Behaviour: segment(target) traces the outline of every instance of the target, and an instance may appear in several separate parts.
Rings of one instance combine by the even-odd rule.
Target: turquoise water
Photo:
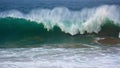
[[[118,36],[118,32],[119,34],[120,29],[119,25],[117,25],[113,24],[113,21],[108,21],[110,20],[105,21],[103,21],[107,23],[102,26],[101,27],[101,31],[98,33],[87,33],[87,32],[84,34],[77,34],[72,36],[72,35],[68,33],[64,33],[57,25],[53,27],[54,28],[49,30],[49,31],[45,28],[44,24],[35,22],[33,21],[26,20],[22,19],[12,18],[7,17],[9,18],[1,18],[0,21],[1,26],[0,29],[1,35],[0,33],[1,40],[0,44],[1,43],[0,47],[3,48],[7,48],[11,47],[9,48],[23,47],[21,48],[28,47],[39,47],[45,44],[61,44],[65,43],[70,44],[79,43],[88,44],[92,44],[93,46],[95,38],[100,37],[113,37],[117,38]]]

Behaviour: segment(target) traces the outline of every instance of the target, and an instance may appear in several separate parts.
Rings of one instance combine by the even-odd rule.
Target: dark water
[[[23,1],[19,0],[9,0],[11,1],[5,0],[1,0],[0,4],[1,6],[0,7],[0,11],[4,11],[14,9],[20,10],[18,11],[28,12],[32,9],[40,8],[44,9],[45,8],[52,9],[56,7],[66,7],[72,10],[79,10],[83,8],[93,7],[107,4],[108,5],[120,5],[120,1],[118,0],[117,1],[115,0],[116,1],[110,0],[96,0],[98,1],[94,0],[89,1],[91,0],[68,0],[70,1],[62,0],[43,0],[45,1],[39,0],[33,0],[35,1],[31,0],[21,0]]]
[[[104,38],[108,37],[109,38],[119,39],[120,27],[120,1],[118,0],[68,0],[70,1],[64,0],[43,0],[45,1],[39,0],[7,0],[0,0],[0,56],[0,68],[119,68],[120,66],[119,58],[120,54],[120,44],[105,44],[95,43],[96,39]]]

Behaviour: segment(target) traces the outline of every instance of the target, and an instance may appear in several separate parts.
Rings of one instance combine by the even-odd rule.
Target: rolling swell
[[[50,30],[47,29],[43,23],[38,23],[33,21],[25,20],[26,19],[12,18],[9,17],[5,18],[0,18],[0,35],[1,37],[5,37],[9,36],[12,37],[16,36],[20,37],[24,36],[22,37],[27,36],[31,36],[38,35],[46,37],[55,36],[60,36],[67,35],[71,36],[70,35],[69,33],[64,33],[57,25],[55,26]],[[118,36],[118,34],[120,31],[120,26],[113,23],[115,22],[112,21],[107,19],[102,23],[106,23],[102,25],[101,26],[101,30],[97,33],[93,33],[95,32],[89,33],[85,32],[84,34],[92,34],[99,35],[108,36],[106,35],[111,36]],[[78,33],[77,35],[79,35]]]
[[[52,29],[48,31],[42,23],[38,23],[36,22],[23,19],[13,18],[8,17],[6,18],[0,18],[0,48],[17,47],[38,47],[43,45],[39,45],[41,44],[48,44],[69,43],[73,42],[76,43],[81,43],[79,42],[83,43],[86,42],[88,43],[93,42],[91,41],[95,38],[92,38],[92,35],[101,36],[105,36],[118,37],[118,33],[120,32],[120,27],[117,25],[113,24],[113,21],[108,20],[104,21],[107,23],[101,26],[101,31],[98,33],[87,33],[87,32],[82,35],[76,34],[78,35],[71,36],[68,32],[67,34],[61,31],[61,30],[58,26],[54,26],[53,29]],[[90,37],[86,35],[91,35],[91,37]],[[87,41],[86,39],[87,37]],[[34,45],[35,43],[36,45]],[[38,45],[36,44],[40,44]],[[33,43],[33,46],[32,45]]]
[[[16,47],[37,47],[41,45],[28,46],[26,45],[39,44],[55,43],[53,42],[57,43],[59,41],[56,41],[61,39],[62,37],[62,39],[67,37],[65,36],[69,36],[71,35],[67,35],[62,32],[61,32],[60,28],[59,28],[55,26],[53,29],[54,30],[47,31],[46,27],[45,29],[43,25],[44,24],[39,24],[36,22],[32,22],[24,19],[20,19],[7,17],[8,18],[0,18],[0,48]]]
[[[113,21],[113,24],[118,25],[120,25],[120,7],[116,5],[104,5],[102,6],[91,8],[83,8],[82,10],[78,11],[74,11],[67,9],[69,8],[61,7],[57,7],[51,10],[52,9],[35,9],[26,14],[16,10],[12,10],[3,12],[0,13],[0,18],[5,18],[7,17],[23,19],[36,22],[37,23],[42,23],[44,26],[48,31],[54,28],[54,26],[56,26],[60,28],[62,32],[72,34],[70,35],[83,34],[86,32],[89,33],[97,33],[101,30],[101,26],[105,24],[105,22],[107,19]]]
[[[46,29],[42,23],[38,24],[39,23],[32,21],[34,22],[23,19],[12,18],[8,17],[9,18],[0,18],[0,36],[3,37],[8,37],[6,36],[15,37],[13,36],[20,37],[31,36],[38,35],[46,37],[51,36],[53,35],[54,37],[55,35],[54,36],[55,33],[57,37],[58,36],[60,36],[65,33],[61,32],[60,28],[56,26],[51,30],[49,31]]]
[[[105,5],[101,6],[92,8],[84,8],[83,10],[77,11],[73,11],[68,9],[64,7],[57,7],[51,10],[51,9],[35,9],[26,14],[16,10],[12,10],[3,12],[0,12],[0,47],[11,47],[16,47],[16,45],[22,45],[23,47],[23,43],[25,45],[31,44],[30,45],[39,43],[37,44],[58,43],[72,42],[77,43],[82,42],[86,42],[90,43],[91,37],[87,37],[87,41],[84,37],[86,36],[85,35],[104,36],[106,37],[107,36],[117,37],[118,39],[118,34],[120,31],[120,11],[119,13],[120,8],[119,6],[113,5]],[[16,44],[13,46],[13,43],[11,46],[8,40]],[[9,44],[9,46],[1,46],[2,43],[4,45]],[[22,46],[17,46],[20,47]],[[82,36],[83,34],[84,36]],[[6,42],[7,40],[7,44]]]

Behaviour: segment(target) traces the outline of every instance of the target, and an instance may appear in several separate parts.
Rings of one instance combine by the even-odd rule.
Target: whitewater
[[[109,67],[115,68],[119,68],[120,66],[120,61],[117,60],[120,60],[120,56],[119,58],[120,53],[120,49],[118,48],[112,47],[108,48],[94,47],[92,48],[77,48],[75,49],[71,48],[67,49],[63,48],[22,48],[6,49],[0,49],[0,55],[1,53],[0,59],[1,63],[0,61],[0,67],[3,68],[25,68],[23,67],[28,68],[111,68]]]
[[[72,35],[80,34],[84,34],[85,32],[90,33],[97,33],[101,30],[101,26],[102,26],[107,23],[105,22],[108,20],[113,21],[113,24],[120,26],[120,7],[117,5],[102,5],[102,6],[91,8],[84,8],[78,11],[77,9],[77,11],[69,10],[68,8],[64,7],[58,7],[51,9],[39,9],[41,8],[34,9],[27,13],[23,13],[19,11],[14,9],[15,10],[10,10],[2,12],[0,12],[0,18],[4,18],[9,17],[17,19],[24,19],[29,21],[33,21],[38,23],[42,23],[44,26],[44,28],[48,30],[48,31],[53,29],[56,26],[60,28],[62,32],[68,33]]]

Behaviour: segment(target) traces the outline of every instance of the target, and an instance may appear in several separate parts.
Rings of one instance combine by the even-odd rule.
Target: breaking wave
[[[31,23],[35,22],[37,26],[37,24],[42,24],[47,31],[54,29],[55,26],[56,28],[56,26],[63,32],[68,33],[72,35],[88,33],[97,33],[101,31],[103,25],[105,25],[105,24],[110,22],[111,23],[114,25],[120,26],[120,7],[116,5],[105,5],[101,6],[92,8],[85,8],[81,10],[77,11],[69,10],[68,8],[64,7],[57,7],[53,9],[36,9],[32,10],[28,13],[23,13],[17,10],[12,10],[1,12],[0,13],[0,24],[2,23],[3,25],[6,21],[8,22],[17,23],[21,24],[25,22],[25,21]],[[24,24],[24,26],[26,25],[28,24]],[[119,31],[120,31],[119,27],[118,30]],[[27,28],[29,27],[24,27]],[[30,27],[32,27],[31,25]],[[32,31],[32,28],[31,29]]]

